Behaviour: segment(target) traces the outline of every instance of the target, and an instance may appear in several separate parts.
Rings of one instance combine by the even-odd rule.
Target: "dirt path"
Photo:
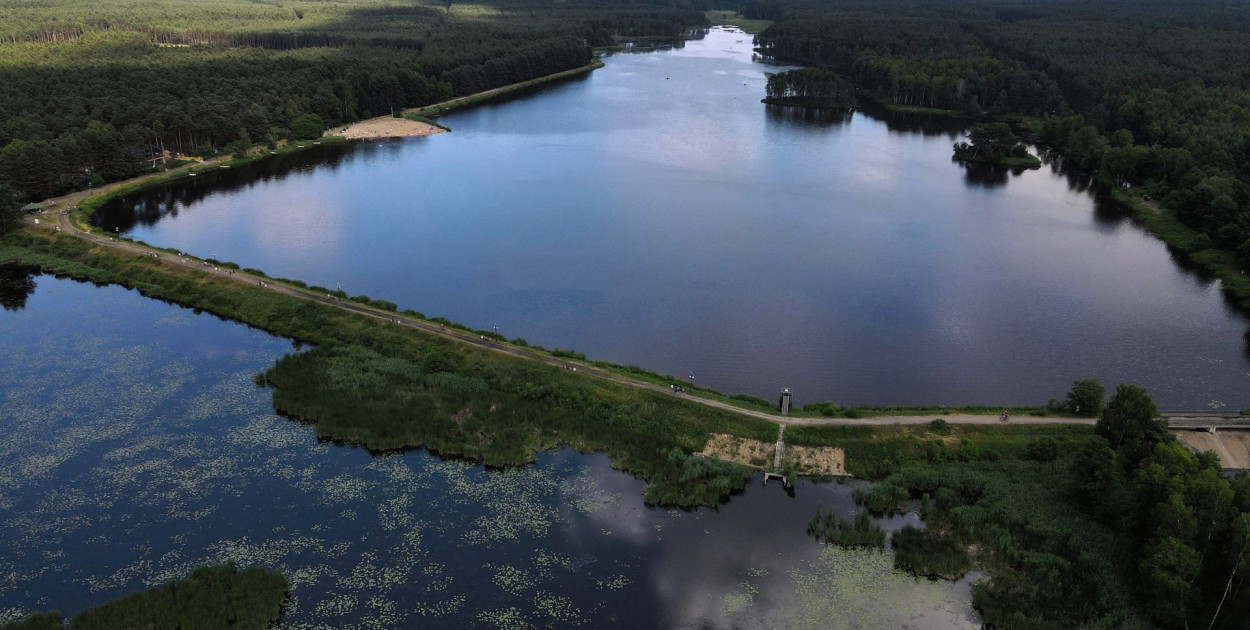
[[[66,212],[58,215],[60,230],[98,245],[137,255],[146,255],[182,263],[200,270],[215,273],[225,280],[257,286],[282,294],[333,306],[397,325],[409,327],[474,346],[517,357],[541,362],[621,385],[682,397],[694,403],[780,424],[807,426],[868,426],[925,424],[938,417],[950,423],[973,425],[1002,423],[997,415],[954,414],[950,415],[881,416],[863,419],[837,418],[807,418],[781,415],[743,408],[724,402],[682,393],[675,395],[669,387],[630,378],[583,363],[559,358],[459,330],[444,328],[438,324],[372,308],[352,302],[282,284],[240,272],[216,268],[199,261],[183,259],[168,253],[133,243],[93,234],[80,230],[71,223]],[[1010,420],[1012,424],[1094,424],[1092,419],[1045,416],[1030,417]],[[85,193],[77,193],[57,199],[62,210],[82,199]]]

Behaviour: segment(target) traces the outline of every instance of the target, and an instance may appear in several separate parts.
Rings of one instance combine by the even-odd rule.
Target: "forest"
[[[859,96],[895,106],[943,109],[975,117],[1011,118],[1034,130],[1037,138],[1063,155],[1064,164],[1090,172],[1107,187],[1126,187],[1169,210],[1200,235],[1181,249],[1195,256],[1213,248],[1231,252],[1242,271],[1250,267],[1250,2],[1151,0],[1140,2],[1056,0],[1045,2],[1022,2],[887,0],[750,0],[742,10],[747,17],[775,21],[755,39],[760,53],[777,60],[830,69],[852,80]]]
[[[544,3],[537,0],[497,0],[484,4],[387,2],[383,0],[346,0],[261,3],[244,0],[155,0],[139,3],[101,3],[88,0],[0,1],[0,181],[9,184],[20,203],[125,178],[150,170],[162,152],[202,156],[291,138],[312,120],[315,130],[440,101],[587,65],[594,47],[642,37],[676,38],[707,23],[703,14],[669,1]]]
[[[273,627],[280,618],[282,605],[286,601],[289,585],[284,576],[254,567],[240,570],[232,563],[198,568],[187,577],[141,593],[135,593],[78,614],[69,620],[68,627],[74,630],[132,630],[140,628],[177,628],[181,630],[262,630]],[[58,612],[33,613],[22,620],[4,624],[0,630],[63,630],[67,624]]]

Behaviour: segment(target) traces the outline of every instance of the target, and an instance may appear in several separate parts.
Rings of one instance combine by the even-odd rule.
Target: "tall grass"
[[[273,389],[276,410],[317,425],[319,437],[385,450],[425,447],[444,454],[466,457],[503,467],[532,461],[536,451],[562,445],[608,453],[618,467],[649,480],[646,497],[651,502],[685,506],[714,504],[746,485],[749,467],[692,457],[712,431],[774,442],[778,429],[771,423],[695,404],[678,397],[613,384],[531,360],[500,354],[323,304],[284,295],[175,262],[108,250],[67,235],[24,232],[0,237],[0,260],[20,261],[53,273],[136,288],[143,294],[214,313],[316,346],[310,351],[284,357],[257,379]]]

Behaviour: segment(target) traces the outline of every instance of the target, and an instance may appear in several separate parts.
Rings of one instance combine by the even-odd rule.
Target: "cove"
[[[1250,322],[1225,303],[1215,283],[1178,265],[1165,246],[1055,165],[1018,174],[955,164],[950,147],[964,132],[949,123],[865,114],[811,119],[759,104],[769,66],[752,61],[750,35],[717,28],[676,50],[611,56],[595,73],[509,100],[454,113],[440,120],[454,131],[430,138],[331,146],[189,180],[116,200],[96,217],[101,226],[143,241],[371,297],[550,347],[573,348],[593,358],[638,365],[727,391],[772,397],[785,386],[794,390],[797,404],[828,400],[844,404],[1040,404],[1083,378],[1143,384],[1163,408],[1250,407],[1250,353],[1243,336]]]
[[[970,577],[955,583],[921,580],[893,571],[890,552],[842,550],[818,543],[804,531],[817,503],[847,518],[857,509],[850,498],[855,480],[842,485],[802,482],[791,497],[776,484],[754,484],[720,508],[686,511],[647,507],[641,501],[642,482],[611,468],[605,456],[564,450],[542,453],[534,466],[495,470],[418,451],[377,457],[362,449],[317,442],[314,428],[273,415],[270,391],[255,386],[251,377],[286,352],[296,351],[289,340],[124,291],[0,268],[6,292],[0,316],[0,414],[5,430],[0,442],[0,566],[0,624],[35,609],[56,608],[67,614],[182,576],[200,564],[233,561],[283,572],[293,586],[281,628],[556,627],[916,628],[942,630],[980,627],[970,605]],[[877,521],[890,532],[918,519],[910,514]]]

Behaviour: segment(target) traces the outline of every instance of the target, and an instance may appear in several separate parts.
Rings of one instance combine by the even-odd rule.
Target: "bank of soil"
[[[1208,451],[1213,451],[1219,455],[1222,467],[1229,469],[1250,469],[1250,431],[1232,430],[1227,430],[1214,433],[1202,431],[1173,431],[1177,439],[1187,446],[1199,452]]]
[[[695,455],[740,463],[759,469],[771,469],[775,452],[775,444],[726,434],[712,433],[703,449]],[[834,476],[845,476],[845,456],[842,449],[831,447],[806,447],[787,444],[784,449],[782,466],[793,463],[797,471],[803,474]]]
[[[351,139],[385,138],[392,137],[417,137],[430,135],[444,132],[442,128],[426,123],[403,118],[387,117],[378,117],[343,126],[328,129],[325,135],[341,136]]]

